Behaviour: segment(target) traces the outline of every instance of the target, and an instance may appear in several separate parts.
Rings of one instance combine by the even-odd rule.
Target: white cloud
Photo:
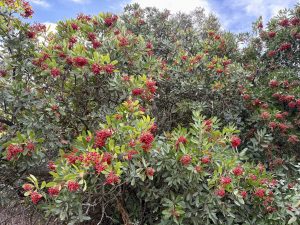
[[[44,8],[50,7],[50,5],[47,1],[43,0],[30,0],[29,2],[33,4],[38,5],[42,7],[46,7]]]
[[[280,9],[288,8],[293,6],[298,1],[294,0],[244,0],[242,1],[238,0],[235,0],[231,1],[227,1],[229,2],[237,7],[242,7],[248,15],[256,16],[257,17],[262,15],[264,19],[268,19],[273,16],[277,14]]]
[[[189,12],[193,10],[197,7],[201,7],[206,8],[204,9],[208,12],[212,11],[209,5],[208,0],[132,0],[131,3],[138,3],[143,7],[156,7],[160,9],[167,9],[174,13],[175,12],[180,12],[178,11],[185,12]]]
[[[48,32],[52,32],[55,33],[56,31],[57,24],[55,23],[47,22],[42,23],[45,24],[47,28]]]

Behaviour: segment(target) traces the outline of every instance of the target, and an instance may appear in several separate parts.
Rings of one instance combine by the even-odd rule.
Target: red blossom
[[[185,144],[187,143],[187,139],[183,136],[180,136],[177,140],[175,146],[176,144],[176,148],[178,148],[180,144],[180,143]]]
[[[112,185],[120,182],[119,176],[116,175],[114,171],[111,171],[106,178],[105,184],[107,184]]]
[[[243,199],[244,197],[244,200],[247,196],[247,192],[245,191],[241,191],[240,193]]]
[[[300,140],[299,140],[298,136],[294,135],[289,135],[288,140],[289,143],[293,144],[297,144]]]
[[[76,181],[68,181],[67,186],[68,190],[71,192],[76,192],[80,187],[79,183]]]
[[[54,78],[60,76],[61,75],[61,71],[57,68],[52,68],[51,71],[52,78],[53,76]]]
[[[237,148],[241,143],[241,139],[239,137],[235,136],[234,135],[231,139],[231,144],[233,148]]]
[[[132,90],[132,95],[137,96],[141,95],[144,91],[144,89],[140,88],[136,88]]]
[[[261,198],[263,198],[265,195],[265,189],[259,188],[254,192],[254,194],[255,196]]]
[[[33,203],[33,204],[37,204],[41,199],[43,196],[37,192],[35,191],[31,193],[31,199]]]
[[[181,162],[183,166],[186,166],[190,164],[192,159],[192,157],[190,155],[186,154],[187,155],[183,155],[180,159],[180,163]]]
[[[216,190],[216,195],[222,198],[223,197],[224,197],[226,193],[224,188],[220,188]]]
[[[96,75],[100,74],[100,73],[102,70],[103,69],[99,64],[95,63],[92,65],[92,72]]]
[[[82,67],[88,64],[88,60],[86,58],[82,57],[75,57],[74,56],[73,61],[77,67]]]
[[[18,146],[19,145],[10,144],[7,148],[7,153],[6,157],[8,161],[9,159],[9,161],[15,159],[18,154],[23,152],[24,151],[22,147]]]
[[[155,171],[152,167],[148,167],[147,169],[146,167],[146,172],[147,176],[153,177],[151,176],[153,176]]]
[[[220,179],[220,183],[225,186],[228,185],[232,182],[232,179],[229,177],[221,177]]]
[[[206,164],[210,163],[210,157],[209,156],[205,156],[201,158],[201,162],[204,164]]]
[[[58,196],[59,192],[60,192],[59,187],[52,187],[48,188],[48,194],[52,197]]]
[[[26,146],[26,148],[30,151],[34,151],[35,149],[35,144],[33,142],[29,141]]]
[[[240,166],[236,166],[238,167],[235,167],[232,171],[235,176],[239,176],[243,175],[244,169]]]
[[[25,191],[29,191],[33,190],[33,185],[29,184],[30,183],[26,183],[25,184],[24,183],[22,187]]]

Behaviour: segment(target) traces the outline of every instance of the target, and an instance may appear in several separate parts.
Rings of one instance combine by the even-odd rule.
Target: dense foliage
[[[2,208],[11,208],[17,205],[30,205],[29,210],[43,214],[44,222],[49,221],[65,224],[209,224],[300,224],[300,166],[299,162],[300,122],[300,81],[299,72],[300,6],[281,12],[263,27],[262,17],[255,23],[253,34],[234,34],[220,30],[220,21],[213,15],[206,15],[203,9],[197,9],[189,14],[180,13],[175,15],[152,8],[141,9],[137,4],[127,6],[119,16],[105,13],[94,16],[81,14],[75,19],[58,22],[55,32],[51,32],[42,24],[29,24],[24,21],[34,13],[30,5],[24,0],[0,0],[0,7],[0,139],[1,143],[0,174],[0,203]]]

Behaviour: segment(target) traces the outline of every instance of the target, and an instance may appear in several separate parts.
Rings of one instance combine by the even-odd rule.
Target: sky
[[[153,6],[162,9],[166,8],[170,10],[174,13],[181,11],[184,12],[189,12],[197,7],[201,7],[205,8],[207,12],[216,14],[220,19],[223,28],[232,32],[244,32],[251,31],[252,24],[260,15],[266,20],[275,15],[280,9],[289,8],[300,2],[300,0],[29,0],[35,11],[32,21],[53,25],[58,21],[76,17],[81,12],[86,14],[95,15],[101,12],[105,12],[120,13],[125,5],[132,3],[139,3],[142,7]]]

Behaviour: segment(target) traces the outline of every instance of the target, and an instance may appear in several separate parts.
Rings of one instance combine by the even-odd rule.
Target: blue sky
[[[31,21],[53,24],[60,20],[76,17],[77,14],[81,12],[92,15],[97,14],[100,12],[111,12],[116,13],[121,12],[123,7],[127,4],[136,2],[145,7],[148,6],[154,6],[161,9],[166,8],[174,12],[182,11],[184,12],[188,12],[199,6],[205,8],[207,12],[213,12],[219,17],[222,23],[222,27],[233,32],[251,31],[252,22],[256,20],[260,15],[267,19],[276,14],[280,9],[293,7],[300,0],[29,0],[35,10],[35,14]]]

